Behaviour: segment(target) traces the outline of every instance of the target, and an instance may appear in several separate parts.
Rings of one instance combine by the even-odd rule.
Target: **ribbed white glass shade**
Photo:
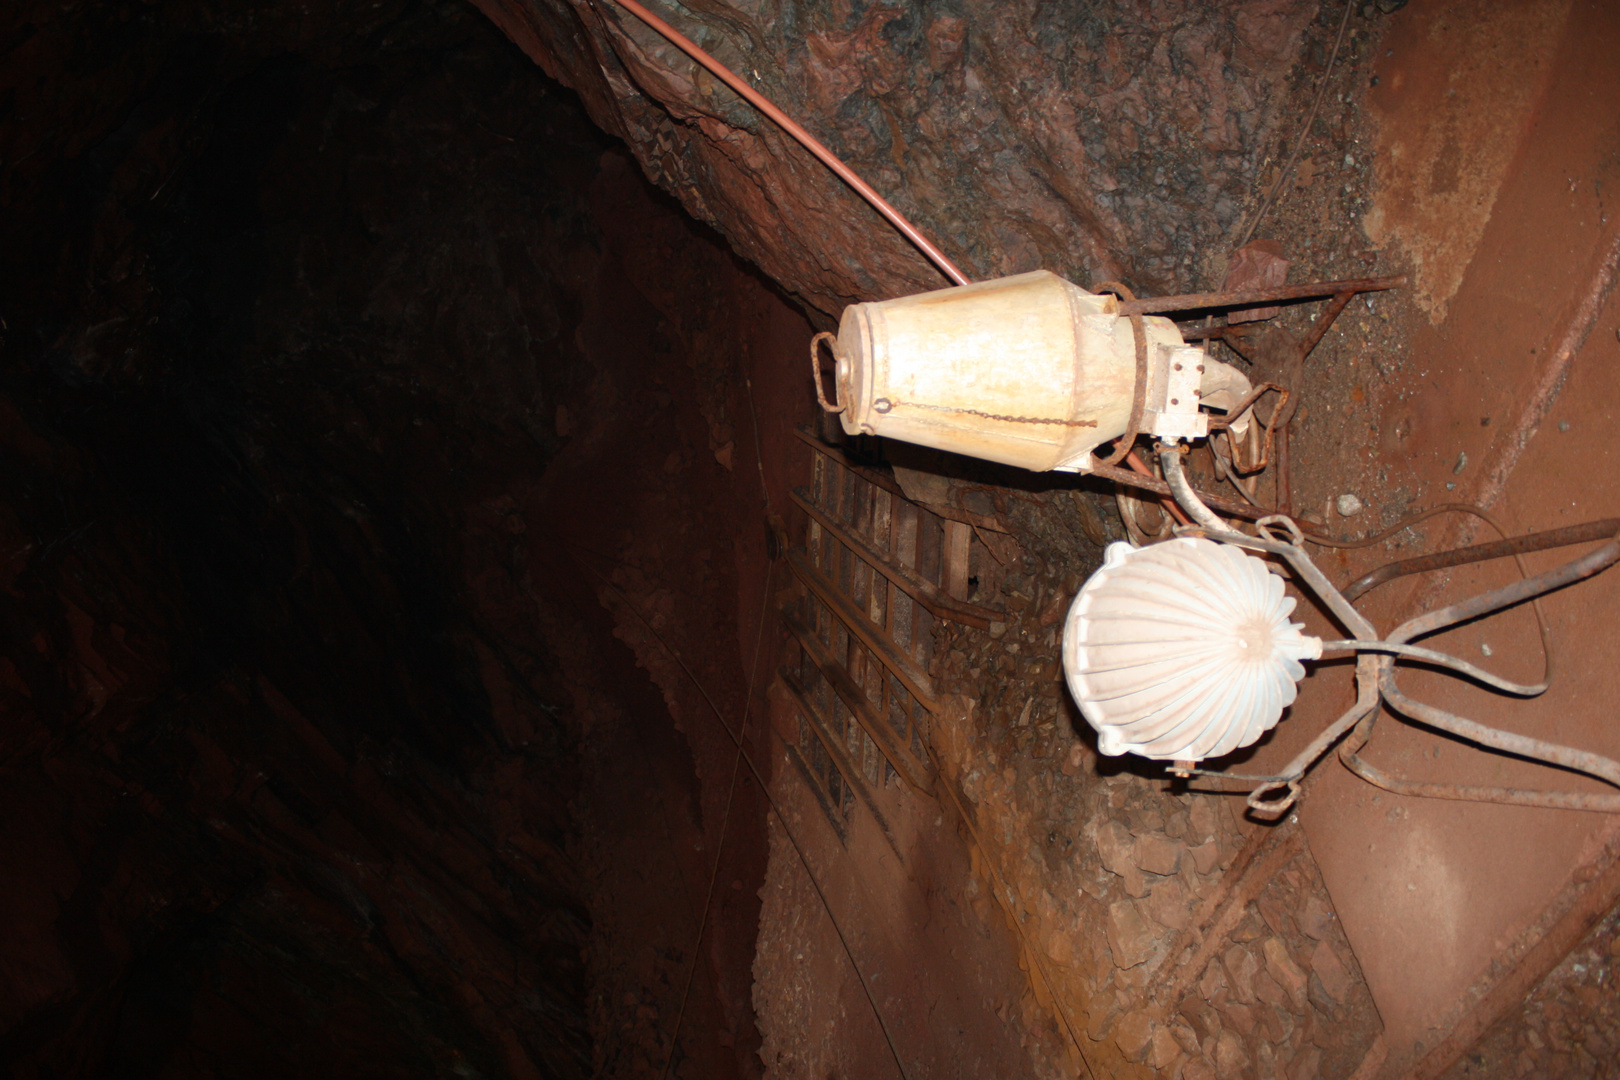
[[[1221,756],[1256,741],[1294,700],[1305,671],[1300,661],[1321,656],[1321,640],[1300,634],[1302,625],[1287,620],[1296,603],[1263,562],[1236,548],[1200,538],[1180,538],[1138,549],[1122,542],[1108,545],[1103,565],[1081,589],[1066,618],[1062,653],[1068,684],[1085,717],[1099,734],[1099,751],[1110,756],[1129,752],[1157,760],[1197,760]]]

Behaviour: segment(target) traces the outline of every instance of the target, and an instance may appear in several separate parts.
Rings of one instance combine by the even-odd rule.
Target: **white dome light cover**
[[[1321,657],[1321,639],[1301,635],[1302,624],[1287,621],[1296,604],[1263,561],[1232,547],[1201,538],[1184,537],[1138,549],[1119,541],[1106,548],[1104,563],[1077,595],[1064,624],[1063,659],[1068,685],[1087,720],[1099,734],[1099,752],[1112,756],[1130,752],[1155,760],[1192,761],[1221,756],[1253,743],[1278,722],[1283,709],[1294,701],[1305,671],[1300,661]]]

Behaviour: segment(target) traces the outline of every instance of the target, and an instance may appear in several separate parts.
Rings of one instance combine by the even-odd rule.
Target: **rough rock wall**
[[[1333,30],[1313,0],[1261,0],[1240,4],[1121,0],[1076,4],[966,0],[894,3],[695,0],[652,7],[811,130],[931,236],[972,277],[996,276],[1044,267],[1082,283],[1116,277],[1153,292],[1210,284],[1204,258],[1224,255],[1304,94],[1290,81],[1297,68],[1324,65]],[[940,287],[943,278],[840,182],[752,108],[634,17],[604,0],[474,0],[549,73],[577,91],[598,124],[627,141],[646,173],[783,286],[830,315],[851,302]]]

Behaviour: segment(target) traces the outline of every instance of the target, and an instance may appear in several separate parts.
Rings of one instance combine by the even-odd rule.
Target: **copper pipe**
[[[862,197],[956,285],[970,285],[970,279],[894,207],[822,143],[710,54],[635,0],[611,0],[633,14],[717,77],[796,140]]]
[[[1223,292],[1212,292],[1140,299],[1122,302],[1119,307],[1119,314],[1150,314],[1208,309],[1260,306],[1281,301],[1307,299],[1392,289],[1403,286],[1408,282],[1405,275],[1390,276]]]

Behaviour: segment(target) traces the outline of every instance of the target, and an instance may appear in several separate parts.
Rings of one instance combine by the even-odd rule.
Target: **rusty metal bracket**
[[[1358,701],[1275,776],[1242,778],[1261,783],[1248,794],[1249,807],[1270,816],[1287,810],[1297,798],[1300,781],[1314,762],[1354,727],[1356,738],[1339,746],[1339,758],[1352,772],[1377,786],[1408,795],[1620,813],[1620,795],[1436,785],[1390,777],[1358,757],[1371,735],[1381,702],[1395,712],[1482,747],[1582,773],[1620,788],[1620,762],[1597,754],[1497,729],[1454,715],[1406,696],[1395,682],[1395,657],[1362,653],[1357,662]],[[1620,530],[1611,530],[1608,543],[1556,568],[1410,619],[1382,640],[1399,646],[1452,625],[1494,613],[1591,577],[1620,562]],[[1287,542],[1206,528],[1177,531],[1205,535],[1237,546],[1276,555],[1283,559],[1353,633],[1372,633],[1371,625],[1327,579],[1304,551],[1302,534]],[[1215,771],[1195,770],[1197,775],[1219,777]]]
[[[1612,538],[1620,528],[1620,519],[1603,519],[1597,521],[1524,535],[1505,540],[1480,544],[1393,562],[1377,568],[1352,582],[1342,590],[1347,600],[1353,601],[1375,588],[1400,577],[1521,554]]]

